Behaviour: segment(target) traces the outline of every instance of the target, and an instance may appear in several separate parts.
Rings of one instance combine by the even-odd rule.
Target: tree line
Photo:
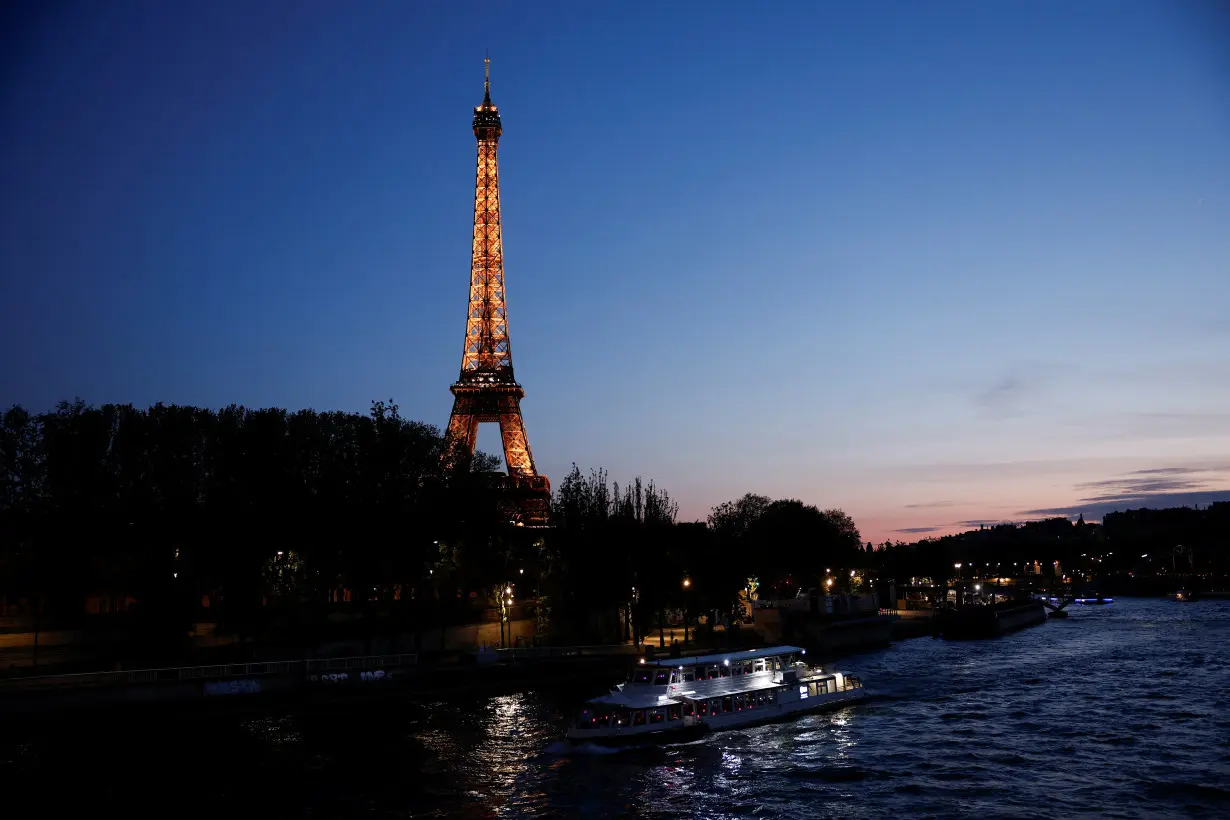
[[[433,425],[403,418],[394,402],[374,401],[368,414],[226,407],[220,410],[161,404],[145,409],[113,404],[94,407],[76,399],[37,415],[17,405],[0,415],[0,593],[7,609],[32,610],[47,622],[70,625],[83,619],[83,599],[105,593],[136,601],[125,613],[130,631],[154,643],[175,641],[207,606],[221,627],[239,634],[311,629],[325,620],[330,608],[343,602],[396,628],[409,624],[462,622],[484,607],[530,606],[556,640],[614,640],[630,629],[642,634],[668,610],[729,613],[754,585],[781,591],[817,584],[824,565],[855,561],[861,540],[854,524],[843,512],[751,495],[715,507],[707,522],[677,522],[677,504],[653,482],[612,483],[604,471],[574,469],[554,486],[550,529],[510,527],[490,478],[500,460],[483,452],[453,469],[444,468],[442,432]]]
[[[910,544],[889,544],[875,553],[877,570],[884,576],[900,580],[925,576],[939,583],[958,574],[954,565],[960,563],[968,578],[972,569],[984,575],[1018,576],[1036,566],[1042,576],[1078,573],[1097,579],[1138,579],[1160,575],[1199,574],[1216,577],[1230,576],[1230,502],[1218,502],[1202,508],[1137,509],[1108,513],[1100,524],[1058,517],[1021,523],[1005,523],[940,537],[926,538]]]

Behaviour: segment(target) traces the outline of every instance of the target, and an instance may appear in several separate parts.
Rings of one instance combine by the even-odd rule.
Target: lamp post
[[[684,646],[686,647],[689,642],[689,620],[688,593],[691,587],[691,579],[685,576],[682,581],[682,585],[684,596],[683,616],[685,631]]]
[[[511,585],[506,583],[499,597],[499,602],[501,637],[501,646],[504,647],[512,641],[510,614],[514,599]],[[505,635],[505,623],[508,623],[507,636],[507,642]]]

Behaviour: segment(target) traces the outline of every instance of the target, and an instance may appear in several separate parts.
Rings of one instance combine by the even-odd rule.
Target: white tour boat
[[[606,695],[587,701],[566,735],[571,742],[608,745],[683,742],[710,732],[765,722],[863,699],[866,693],[862,683],[854,676],[810,666],[802,659],[807,650],[791,645],[690,657],[642,661],[623,684],[619,684]]]

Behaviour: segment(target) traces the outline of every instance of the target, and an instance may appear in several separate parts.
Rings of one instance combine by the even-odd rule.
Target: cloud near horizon
[[[1160,509],[1175,507],[1185,507],[1204,506],[1219,502],[1230,502],[1230,489],[1192,492],[1162,492],[1136,495],[1108,496],[1103,499],[1088,499],[1074,505],[1024,511],[1023,515],[1065,516],[1070,517],[1083,514],[1088,521],[1100,521],[1109,513],[1143,508]]]
[[[1074,504],[1022,511],[1021,515],[1056,515],[1073,516],[1082,514],[1089,520],[1101,520],[1106,513],[1142,508],[1160,508],[1205,505],[1230,500],[1230,465],[1219,464],[1206,466],[1180,467],[1162,467],[1136,470],[1119,477],[1074,485],[1076,490],[1100,490],[1109,491],[1084,497]]]

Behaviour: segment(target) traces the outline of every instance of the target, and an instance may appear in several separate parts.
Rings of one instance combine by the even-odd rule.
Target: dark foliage
[[[574,469],[556,484],[549,531],[508,526],[489,478],[500,460],[479,452],[461,471],[445,471],[440,430],[403,417],[393,402],[374,402],[369,414],[230,407],[218,410],[158,404],[144,411],[128,405],[89,406],[78,400],[37,416],[15,406],[0,417],[0,594],[8,606],[64,626],[86,622],[84,601],[92,596],[131,603],[119,617],[135,645],[173,654],[195,620],[214,619],[223,633],[293,642],[322,628],[330,609],[344,603],[374,629],[412,629],[475,618],[477,609],[514,602],[532,607],[557,641],[613,640],[641,634],[670,611],[731,613],[750,579],[760,575],[774,585],[816,583],[826,563],[849,563],[857,553],[860,538],[852,521],[841,512],[750,495],[715,508],[709,525],[676,523],[677,504],[653,482],[610,483],[605,472]]]

